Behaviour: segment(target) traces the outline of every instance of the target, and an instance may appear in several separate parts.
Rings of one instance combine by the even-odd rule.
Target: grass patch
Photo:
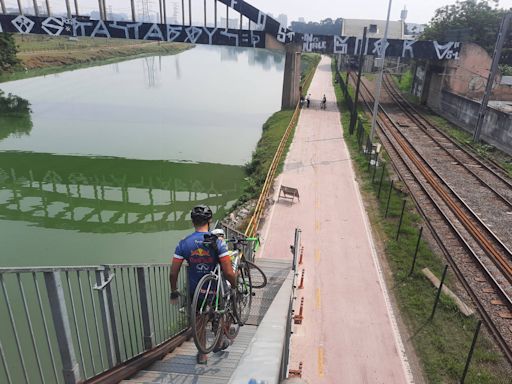
[[[303,53],[301,56],[301,80],[300,85],[303,90],[302,93],[306,94],[310,86],[313,76],[309,76],[314,72],[321,59],[321,56],[317,54],[311,53]]]
[[[403,92],[411,92],[413,80],[413,77],[412,70],[409,69],[401,75],[398,76],[398,85],[399,89]]]
[[[232,211],[247,201],[258,197],[265,182],[267,174],[280,142],[286,130],[290,123],[294,113],[294,109],[289,109],[274,113],[264,124],[262,130],[262,136],[258,142],[255,151],[253,152],[251,161],[245,165],[248,183],[242,195],[233,206]],[[308,89],[312,79],[312,76],[321,58],[319,54],[302,54],[301,63],[302,67],[301,84],[304,89]],[[284,155],[281,159],[276,175],[282,171],[285,158],[294,136],[294,132],[292,132],[286,144]]]
[[[378,167],[368,166],[369,158],[362,151],[355,134],[351,136],[348,132],[350,115],[345,106],[345,101],[340,86],[334,83],[334,66],[333,68],[333,84],[342,115],[341,119],[344,127],[344,136],[351,155],[374,230],[382,240],[386,257],[392,274],[390,289],[393,293],[403,319],[409,331],[412,343],[420,360],[427,382],[432,383],[459,383],[463,370],[477,321],[474,317],[467,318],[460,314],[452,301],[443,294],[433,321],[428,321],[435,298],[436,290],[420,272],[422,268],[427,267],[440,278],[445,262],[433,252],[426,241],[421,241],[415,272],[409,276],[412,260],[416,245],[419,228],[424,224],[404,186],[389,171],[392,166],[384,166],[390,162],[384,153]],[[509,383],[512,376],[511,368],[485,332],[481,332],[467,377],[465,382],[479,384]],[[399,218],[404,199],[407,203],[399,241],[395,240]],[[453,288],[457,278],[449,272],[447,279],[447,285]],[[385,216],[388,196],[391,196],[388,215]],[[365,133],[369,133],[370,125],[367,121],[364,125]],[[391,189],[391,179],[395,181]],[[380,187],[381,176],[383,181]]]

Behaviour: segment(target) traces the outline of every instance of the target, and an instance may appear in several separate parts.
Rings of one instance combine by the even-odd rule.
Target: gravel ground
[[[481,305],[483,310],[488,313],[500,334],[512,350],[512,319],[507,318],[512,308],[499,304],[506,300],[505,295],[512,298],[512,286],[450,209],[403,151],[398,145],[395,139],[390,134],[389,139],[380,131],[379,136],[396,169],[409,189],[433,230],[450,255],[452,267],[458,272],[459,278],[463,278]],[[511,187],[489,173],[469,156],[453,145],[450,141],[430,129],[431,137],[422,130],[402,111],[396,107],[388,94],[384,90],[382,98],[384,107],[391,115],[391,119],[401,124],[400,130],[407,139],[446,183],[449,187],[444,187],[445,192],[451,188],[480,218],[483,224],[492,231],[507,246],[512,245],[512,207],[509,202],[512,198]],[[439,206],[446,217],[453,224],[449,225],[439,210],[433,206],[432,199]],[[496,193],[486,187],[486,183],[491,185],[496,189]],[[494,284],[493,279],[499,283],[503,292]],[[485,273],[479,264],[483,265],[489,274]],[[464,241],[468,244],[472,251],[466,248]],[[466,210],[461,202],[459,208]],[[485,182],[478,181],[480,176]],[[486,232],[482,226],[481,231]]]

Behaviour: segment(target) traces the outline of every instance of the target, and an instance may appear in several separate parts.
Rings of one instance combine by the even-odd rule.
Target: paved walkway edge
[[[373,237],[373,233],[369,218],[362,199],[359,183],[355,180],[356,187],[355,189],[358,202],[364,222],[369,243],[371,247],[371,254],[377,273],[384,298],[386,307],[389,314],[396,346],[400,356],[405,376],[408,383],[413,384],[414,380],[405,349],[399,330],[398,325],[391,301],[378,255]],[[352,158],[349,162],[352,174],[356,175],[353,165]],[[343,140],[343,146],[345,146],[345,150],[350,154],[350,152],[346,144],[345,140]],[[341,110],[339,113],[341,119]],[[343,133],[343,126],[342,128],[342,135]]]
[[[291,270],[281,288],[272,303],[267,313],[259,326],[257,331],[249,345],[244,353],[236,370],[233,374],[229,383],[234,384],[248,383],[251,378],[262,381],[269,384],[278,384],[279,380],[284,343],[286,342],[286,334],[289,304],[293,286],[294,275],[295,271]]]

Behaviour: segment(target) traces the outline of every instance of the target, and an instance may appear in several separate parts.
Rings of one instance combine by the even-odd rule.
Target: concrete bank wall
[[[439,91],[439,87],[432,87],[427,100],[428,106],[453,123],[462,128],[469,133],[473,133],[477,121],[480,103],[444,90]],[[512,114],[508,114],[504,112],[488,107],[482,130],[481,138],[484,142],[488,143],[505,152],[512,155]]]

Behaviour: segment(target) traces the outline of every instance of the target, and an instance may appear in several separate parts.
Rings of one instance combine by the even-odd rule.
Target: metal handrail
[[[286,334],[282,357],[280,378],[283,380],[288,377],[291,343],[291,337],[293,333],[292,329],[293,325],[294,305],[297,284],[298,272],[299,254],[301,247],[301,229],[296,228],[295,233],[293,253],[293,260],[292,269],[294,272],[291,295],[290,295],[288,312],[286,322]]]
[[[245,235],[249,237],[254,237],[256,234],[262,217],[265,210],[266,205],[276,174],[278,168],[280,164],[291,133],[296,126],[300,115],[300,103],[297,103],[293,116],[280,142],[269,169],[266,176],[265,182],[250,220],[245,231]],[[315,70],[311,70],[304,84],[308,84],[311,78],[314,76]]]
[[[300,112],[299,104],[297,104],[293,116],[280,142],[277,150],[266,176],[266,179],[257,203],[250,221],[245,231],[245,235],[250,237],[255,236],[262,216],[265,208],[267,199],[276,174],[277,169],[281,161],[282,156],[290,135],[292,131],[295,127],[298,120],[298,116]]]
[[[0,321],[3,325],[0,329],[0,383],[34,382],[51,383],[78,383],[96,376],[160,346],[182,333],[190,326],[187,311],[171,305],[169,301],[169,282],[170,264],[133,264],[129,265],[112,264],[99,266],[69,267],[0,268]],[[180,273],[179,290],[187,292],[187,273]],[[184,301],[181,307],[189,305]]]

